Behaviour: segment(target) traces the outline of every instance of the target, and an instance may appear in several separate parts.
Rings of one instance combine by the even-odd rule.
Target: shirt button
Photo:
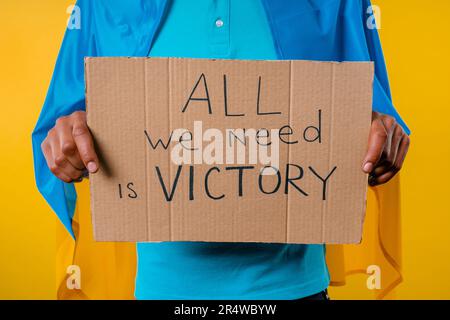
[[[217,19],[215,22],[216,27],[221,28],[224,24],[224,23],[221,19]]]

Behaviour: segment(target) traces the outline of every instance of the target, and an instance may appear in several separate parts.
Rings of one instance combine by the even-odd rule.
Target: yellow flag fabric
[[[134,281],[136,269],[136,245],[132,243],[116,243],[94,242],[89,201],[89,190],[88,181],[77,185],[78,198],[72,225],[77,241],[73,240],[62,224],[58,224],[57,239],[59,246],[57,253],[57,299],[134,299]],[[71,264],[80,267],[80,289],[69,289],[66,284],[69,276],[67,269]]]
[[[134,283],[136,268],[136,246],[132,243],[102,243],[94,241],[89,206],[89,187],[87,181],[77,185],[78,200],[73,221],[73,229],[77,240],[75,242],[62,225],[58,224],[57,237],[58,245],[56,261],[57,280],[57,299],[134,299]],[[398,176],[386,185],[374,188],[370,188],[367,201],[367,210],[362,243],[358,245],[327,245],[327,262],[331,278],[331,286],[345,286],[347,276],[356,273],[369,273],[379,269],[381,285],[379,289],[375,289],[377,299],[382,299],[402,281],[401,268],[400,200],[400,184]],[[77,265],[80,269],[80,289],[71,289],[67,284],[70,275],[67,270],[70,265]]]
[[[357,273],[361,273],[370,275],[374,269],[378,269],[381,281],[379,289],[374,289],[375,299],[382,299],[395,288],[398,284],[402,282],[401,259],[401,232],[400,187],[400,179],[398,176],[385,185],[374,188],[370,188],[368,193],[366,217],[364,227],[362,244],[356,245],[327,245],[327,263],[331,277],[331,286],[341,286],[346,284],[346,276]]]

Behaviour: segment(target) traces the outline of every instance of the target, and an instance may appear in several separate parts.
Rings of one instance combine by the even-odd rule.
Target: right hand
[[[94,148],[93,139],[87,124],[85,111],[76,111],[70,115],[61,117],[57,120],[55,126],[49,131],[47,136],[41,145],[41,147],[49,168],[54,175],[65,182],[77,182],[81,181],[86,172],[93,173],[97,172],[99,167],[99,160]]]

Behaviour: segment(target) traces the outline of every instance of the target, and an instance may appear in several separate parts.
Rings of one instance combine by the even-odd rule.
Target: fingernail
[[[93,173],[97,171],[97,167],[98,168],[96,163],[92,161],[87,164],[87,168],[90,173]]]
[[[373,164],[369,162],[365,164],[363,168],[363,171],[367,173],[368,173],[372,172],[373,168]]]

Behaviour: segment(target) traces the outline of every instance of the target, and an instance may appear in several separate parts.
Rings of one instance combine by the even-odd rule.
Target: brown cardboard
[[[86,90],[88,123],[93,135],[102,162],[99,172],[90,176],[92,218],[96,241],[209,241],[232,242],[320,243],[360,243],[365,212],[367,178],[361,168],[367,145],[372,106],[373,63],[360,62],[260,61],[153,58],[86,58]],[[172,161],[170,149],[178,142],[173,140],[166,151],[160,146],[154,150],[149,142],[155,143],[160,138],[166,143],[173,129],[184,128],[193,131],[194,121],[202,120],[203,133],[209,128],[226,129],[249,128],[278,129],[287,125],[293,129],[283,128],[283,142],[279,141],[279,170],[281,181],[278,190],[278,175],[266,175],[261,178],[261,183],[266,194],[259,187],[261,164],[183,164],[172,199],[167,200],[156,166],[169,196],[180,167]],[[303,176],[286,187],[287,162],[303,168]],[[239,173],[236,166],[254,166],[254,169],[242,169],[242,196],[239,195]],[[302,174],[300,168],[289,165],[289,177],[296,178]],[[325,192],[322,180],[330,173]],[[208,194],[205,190],[205,176],[208,171]],[[278,112],[282,114],[257,114],[259,102],[259,113]],[[223,107],[226,99],[228,117]],[[211,142],[203,142],[203,148]],[[183,138],[189,140],[189,134]]]

